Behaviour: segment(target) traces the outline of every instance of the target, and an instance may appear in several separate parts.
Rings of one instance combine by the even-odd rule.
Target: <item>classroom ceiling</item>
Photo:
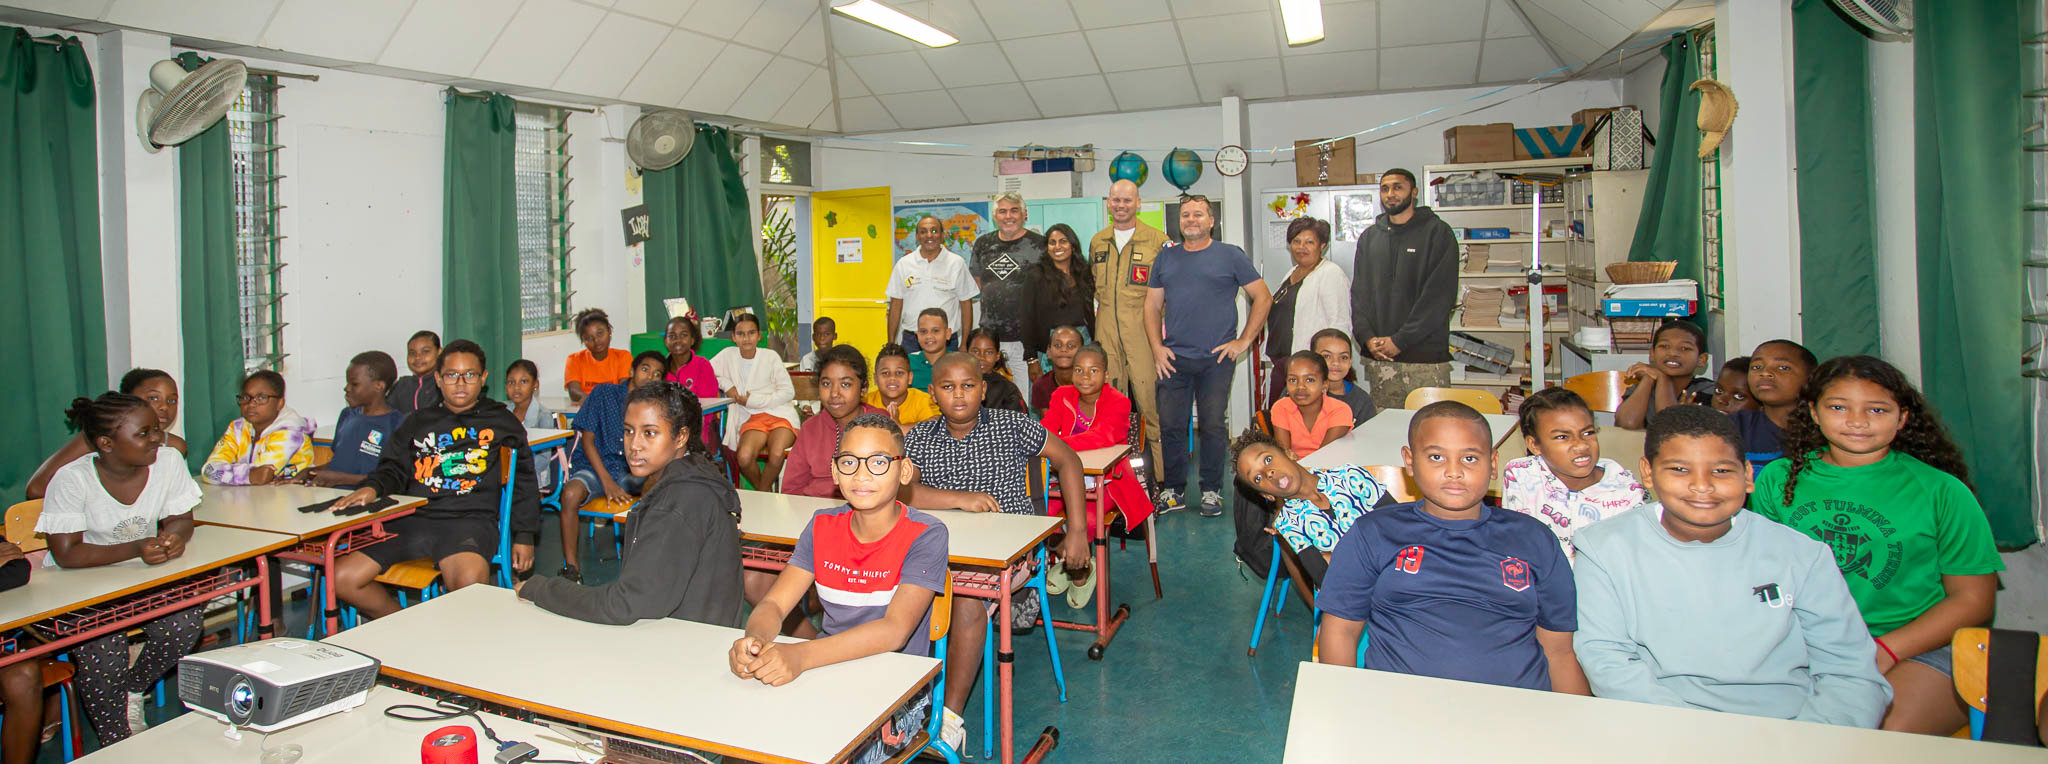
[[[1254,99],[1328,96],[1513,82],[1621,67],[1620,52],[1712,15],[1712,0],[1323,0],[1326,40],[1298,48],[1286,47],[1276,0],[896,0],[891,5],[953,33],[961,43],[935,50],[829,12],[830,0],[346,0],[55,0],[3,0],[0,20],[92,32],[126,28],[167,34],[178,44],[205,50],[584,103],[673,107],[753,125],[817,133],[859,133],[1193,106],[1233,95]]]

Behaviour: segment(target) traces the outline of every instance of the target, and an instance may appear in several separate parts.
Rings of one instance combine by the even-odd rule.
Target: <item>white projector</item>
[[[178,695],[186,707],[219,719],[232,726],[269,732],[360,706],[375,683],[381,663],[374,658],[333,645],[294,638],[275,638],[186,656],[179,661]]]

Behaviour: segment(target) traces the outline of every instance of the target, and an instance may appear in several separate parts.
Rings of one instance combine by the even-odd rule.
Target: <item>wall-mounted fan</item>
[[[1913,0],[1830,0],[1833,5],[1857,24],[1879,39],[1896,40],[1910,39],[1913,27]]]
[[[175,60],[158,61],[150,70],[151,89],[143,92],[137,102],[137,133],[144,147],[152,153],[164,146],[175,146],[193,138],[211,127],[226,115],[245,87],[248,72],[243,62],[231,59],[217,59],[188,72]]]
[[[627,155],[635,165],[645,171],[660,171],[678,164],[693,149],[695,134],[694,120],[688,113],[672,110],[661,110],[642,115],[630,128],[626,140]]]

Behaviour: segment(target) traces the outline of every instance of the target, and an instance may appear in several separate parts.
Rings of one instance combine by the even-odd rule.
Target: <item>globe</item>
[[[1202,161],[1194,151],[1183,148],[1175,148],[1165,159],[1162,169],[1163,177],[1184,192],[1198,180],[1202,173]]]
[[[1113,159],[1109,166],[1110,175],[1113,181],[1120,180],[1129,180],[1140,187],[1148,179],[1149,167],[1147,163],[1141,156],[1126,150]]]

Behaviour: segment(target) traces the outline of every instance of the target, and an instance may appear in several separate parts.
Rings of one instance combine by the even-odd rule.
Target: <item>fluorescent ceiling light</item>
[[[1280,0],[1280,4],[1288,46],[1301,46],[1321,41],[1325,38],[1321,4],[1321,0]]]
[[[847,3],[834,5],[832,10],[930,47],[944,47],[957,43],[958,39],[945,31],[876,0],[854,0]],[[1318,12],[1316,29],[1320,30],[1320,17]]]

